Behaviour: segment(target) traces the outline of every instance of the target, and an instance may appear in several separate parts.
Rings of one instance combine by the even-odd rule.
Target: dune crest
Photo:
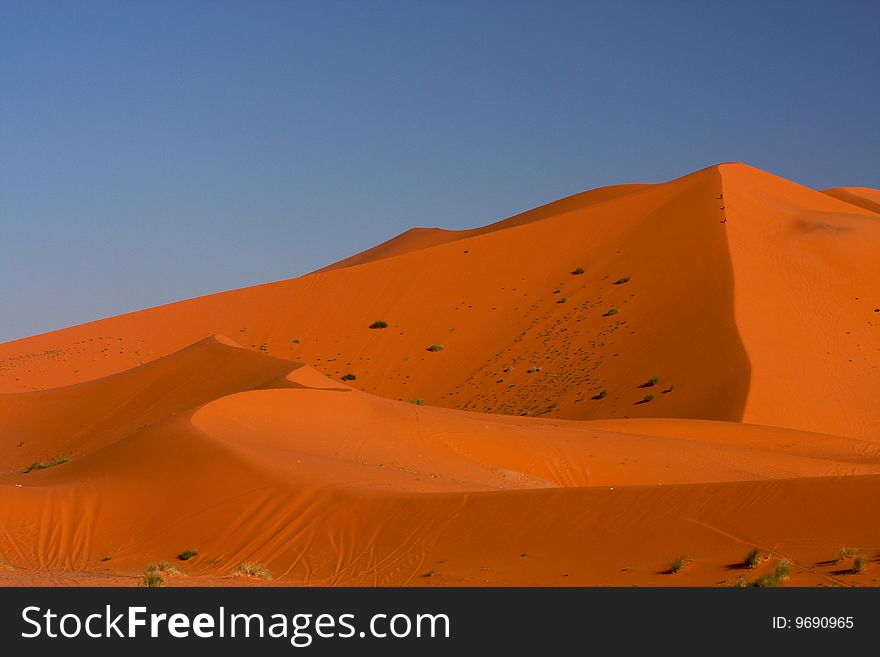
[[[712,166],[662,184],[613,186],[584,192],[492,224],[468,230],[414,229],[378,246],[302,277],[175,303],[0,344],[0,584],[135,584],[143,567],[193,548],[199,552],[169,584],[239,585],[233,570],[243,560],[263,562],[281,585],[730,585],[742,574],[737,563],[751,547],[795,563],[793,584],[870,585],[877,580],[873,561],[862,574],[848,574],[831,562],[841,545],[880,551],[880,509],[870,501],[880,488],[880,233],[875,190],[844,188],[819,192],[736,162]],[[668,562],[684,552],[695,562],[681,575],[667,575]]]

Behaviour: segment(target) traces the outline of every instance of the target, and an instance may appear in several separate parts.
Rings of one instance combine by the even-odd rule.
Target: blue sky
[[[300,275],[373,245],[414,225],[456,228],[482,225],[578,191],[608,184],[663,181],[720,161],[740,160],[816,188],[844,185],[880,186],[880,39],[880,2],[512,2],[206,2],[121,2],[0,2],[0,342],[197,295]]]

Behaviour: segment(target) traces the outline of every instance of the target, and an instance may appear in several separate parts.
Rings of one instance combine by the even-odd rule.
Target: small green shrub
[[[172,565],[166,561],[160,561],[162,562],[152,563],[147,566],[147,572],[152,571],[164,573],[169,574],[180,574],[181,572],[178,568]]]
[[[437,344],[433,344],[427,347],[427,351],[432,352],[438,352],[443,350],[445,348],[441,345]]]
[[[164,585],[164,579],[159,571],[151,571],[147,570],[142,576],[141,585],[143,587],[160,587]]]
[[[584,269],[580,267],[579,267],[571,271],[572,275],[581,275],[585,273]]]
[[[610,316],[615,315],[619,313],[619,310],[616,308],[611,308],[602,315],[605,316]]]
[[[353,381],[357,379],[356,375],[350,372],[342,376],[341,379],[343,381]]]
[[[743,565],[750,569],[756,568],[759,564],[761,560],[760,554],[760,550],[756,547],[750,550],[747,554],[743,562]]]
[[[646,387],[651,387],[656,386],[659,382],[659,378],[657,377],[652,377],[643,385]]]
[[[853,559],[853,564],[851,570],[852,574],[858,574],[862,572],[864,568],[866,561],[864,555],[858,554]]]
[[[621,285],[630,282],[631,278],[629,276],[625,276],[625,277],[618,279],[613,283],[616,285]]]
[[[377,320],[372,323],[369,327],[371,329],[382,329],[387,328],[388,325],[386,321],[381,320]]]
[[[557,302],[559,304],[563,304],[567,302],[569,298],[565,297],[561,297]]]
[[[292,341],[293,344],[300,344],[301,342],[302,341],[298,338],[294,338]]]
[[[654,400],[654,395],[652,394],[646,394],[641,401],[641,403],[649,403]]]
[[[791,570],[791,562],[786,559],[781,559],[772,572],[756,578],[750,585],[754,587],[764,588],[779,587],[790,576]]]
[[[599,393],[594,396],[593,399],[596,400],[604,399],[608,394],[608,393],[607,389],[602,389]]]
[[[858,552],[855,548],[841,547],[838,552],[835,564],[838,564],[847,559],[852,558],[856,556]]]
[[[670,568],[670,572],[674,574],[679,573],[683,568],[689,564],[691,560],[684,555],[680,555],[673,561]]]
[[[178,558],[182,561],[186,561],[191,559],[198,555],[198,550],[186,550],[179,555],[178,554]]]
[[[420,406],[425,405],[425,401],[422,399],[416,398],[412,398],[414,399],[410,399],[410,403],[416,405]]]
[[[272,579],[272,574],[266,566],[258,562],[244,561],[238,565],[234,571],[234,575],[239,576],[244,576],[253,577],[261,579]]]

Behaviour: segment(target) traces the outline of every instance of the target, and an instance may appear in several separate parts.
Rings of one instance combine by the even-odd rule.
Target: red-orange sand
[[[184,573],[166,575],[166,585],[728,585],[769,572],[783,557],[794,563],[788,585],[878,585],[880,567],[880,191],[861,188],[815,191],[753,168],[730,162],[658,185],[624,185],[585,192],[486,227],[462,231],[415,229],[359,255],[296,279],[192,299],[0,345],[0,585],[137,585],[147,564],[168,560]],[[234,575],[241,561],[261,563],[275,576],[271,581]],[[854,548],[865,558],[857,574],[851,557],[835,563],[841,547]],[[753,570],[740,564],[753,546],[769,557]],[[679,554],[690,560],[679,573],[667,572]],[[189,548],[199,554],[186,562],[175,557]],[[26,473],[30,465],[68,460]]]

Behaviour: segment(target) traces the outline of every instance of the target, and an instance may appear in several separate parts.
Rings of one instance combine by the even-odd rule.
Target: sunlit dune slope
[[[74,425],[78,409],[60,402],[64,396],[95,404],[114,386],[127,390],[125,409],[108,400],[119,418],[152,412],[150,424],[111,434],[96,426],[66,440],[72,461],[45,470],[8,472],[0,478],[0,499],[4,529],[0,550],[9,566],[0,581],[33,583],[34,571],[50,579],[101,577],[108,583],[130,582],[142,565],[195,546],[206,558],[185,564],[193,583],[222,583],[241,560],[259,560],[289,584],[420,584],[429,571],[434,584],[541,584],[668,583],[661,569],[682,545],[714,565],[673,583],[705,583],[752,542],[806,561],[844,541],[854,545],[880,545],[876,507],[855,503],[876,488],[880,466],[880,446],[847,438],[699,420],[620,420],[585,422],[490,416],[386,400],[330,381],[310,368],[249,353],[221,338],[204,341],[179,353],[103,381],[58,390],[52,419],[31,417],[49,435]],[[170,385],[159,404],[147,394],[156,381],[182,381],[198,370],[213,386],[195,395],[189,386]],[[774,513],[815,494],[823,496],[818,507],[788,509],[775,523],[761,521],[761,509]],[[833,574],[805,570],[800,576],[810,581],[833,581]],[[831,525],[815,523],[815,512],[837,513]]]
[[[303,362],[334,379],[351,372],[354,387],[392,399],[420,399],[431,405],[492,413],[574,419],[664,417],[739,420],[856,437],[880,437],[880,407],[871,396],[880,384],[880,314],[880,217],[870,210],[741,164],[722,164],[658,185],[627,185],[586,192],[482,228],[465,231],[417,230],[324,270],[295,279],[198,298],[0,345],[0,390],[8,392],[50,388],[105,376],[166,355],[211,334],[227,334],[251,350]],[[387,329],[369,329],[375,320],[386,321]]]
[[[880,216],[875,212],[876,190],[845,188],[818,192],[739,163],[729,162],[657,185],[625,185],[586,192],[472,231],[416,229],[358,255],[302,277],[170,304],[0,345],[0,584],[134,584],[146,565],[194,548],[200,552],[170,584],[248,584],[232,574],[241,561],[261,562],[285,585],[724,585],[767,571],[780,557],[794,561],[792,584],[873,585],[880,577],[880,420]],[[834,561],[840,546],[856,546],[867,560],[859,574]],[[742,555],[754,546],[770,557],[754,571],[742,572]],[[681,554],[693,562],[673,578],[668,563]]]

